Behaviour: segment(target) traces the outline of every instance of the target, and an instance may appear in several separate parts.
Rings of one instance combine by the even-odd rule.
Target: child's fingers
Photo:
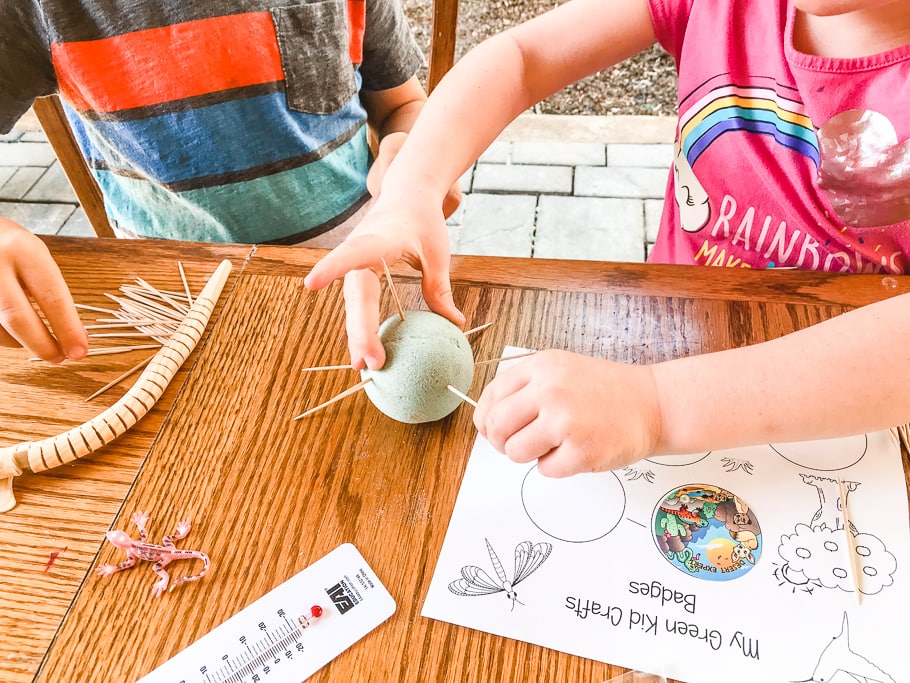
[[[539,418],[539,406],[527,389],[527,378],[523,373],[506,371],[488,384],[480,396],[473,418],[478,431],[498,450],[517,462],[529,462],[552,448],[528,454],[520,451],[522,440],[512,442],[516,434]]]
[[[373,370],[381,368],[385,361],[385,353],[378,335],[379,321],[380,287],[378,276],[369,269],[349,271],[344,278],[344,294],[346,313],[346,327],[352,366],[356,369],[361,369],[365,366]]]
[[[442,273],[427,269],[424,273],[422,281],[422,291],[424,300],[432,311],[448,319],[459,327],[465,324],[466,319],[462,312],[455,305],[448,272]]]
[[[546,477],[557,478],[562,478],[574,475],[585,471],[578,466],[575,461],[567,452],[568,446],[564,445],[560,445],[539,457],[537,466],[540,473]]]
[[[28,349],[39,357],[50,362],[58,363],[64,359],[65,355],[35,311],[15,276],[11,272],[0,273],[0,292],[3,292],[3,299],[0,303],[0,325],[6,333],[3,337],[4,343],[13,340],[17,343],[11,345],[22,346]]]
[[[365,234],[351,237],[330,252],[317,263],[305,278],[304,283],[307,288],[313,290],[321,289],[352,271],[370,268],[377,272],[382,272],[382,258],[389,264],[394,263],[400,255],[400,247],[397,251],[387,239],[375,234]]]
[[[58,345],[68,358],[76,360],[85,357],[88,349],[88,341],[87,334],[80,319],[70,292],[59,270],[53,262],[40,260],[29,267],[21,269],[23,284],[43,312],[54,333]]]
[[[448,250],[442,254],[427,254],[422,273],[422,292],[424,300],[432,311],[448,319],[458,326],[464,325],[466,319],[454,302],[450,278]]]

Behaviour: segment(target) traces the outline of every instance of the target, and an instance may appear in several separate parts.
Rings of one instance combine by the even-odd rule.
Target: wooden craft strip
[[[134,384],[123,397],[90,421],[56,436],[35,442],[27,442],[0,449],[0,513],[15,507],[15,499],[12,489],[12,478],[21,474],[26,467],[36,473],[79,458],[114,440],[132,426],[146,414],[193,350],[198,342],[230,273],[231,263],[223,260],[195,301],[185,319],[174,334],[175,339],[167,340]]]

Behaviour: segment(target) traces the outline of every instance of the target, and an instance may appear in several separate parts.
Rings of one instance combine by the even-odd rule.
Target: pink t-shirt
[[[840,272],[910,272],[910,45],[865,58],[835,59],[805,55],[792,47],[794,9],[787,0],[649,0],[656,34],[661,45],[675,58],[679,73],[679,113],[674,160],[661,227],[649,260],[653,262],[751,267],[789,267]]]

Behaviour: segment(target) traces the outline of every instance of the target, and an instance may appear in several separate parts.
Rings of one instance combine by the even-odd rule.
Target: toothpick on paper
[[[401,320],[405,319],[403,308],[393,282],[389,268],[385,260],[381,259],[386,277],[393,297],[397,307]]]
[[[857,557],[856,550],[855,539],[850,529],[852,525],[848,511],[847,500],[848,490],[843,480],[839,478],[838,482],[841,505],[841,509],[843,520],[843,524],[847,542],[846,546],[849,556],[849,568],[858,606],[861,605],[861,596],[860,583],[861,579],[859,567],[856,562]]]

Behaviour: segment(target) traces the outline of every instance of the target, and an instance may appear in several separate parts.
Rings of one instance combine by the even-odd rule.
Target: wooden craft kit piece
[[[187,310],[180,323],[169,336],[159,338],[162,345],[129,391],[115,403],[91,420],[62,434],[37,441],[20,443],[0,449],[0,513],[12,509],[16,503],[12,485],[12,479],[26,471],[39,472],[50,469],[84,456],[113,441],[140,420],[153,407],[200,340],[231,270],[230,261],[223,261]]]

